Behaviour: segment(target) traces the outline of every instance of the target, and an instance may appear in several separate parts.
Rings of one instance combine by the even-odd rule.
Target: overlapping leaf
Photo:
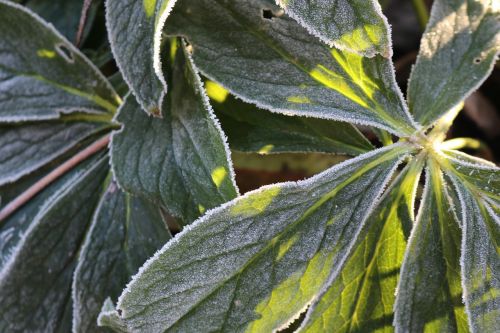
[[[410,108],[416,119],[424,126],[430,125],[441,116],[458,104],[484,81],[491,71],[500,51],[500,7],[495,0],[435,0],[433,6],[430,21],[421,43],[420,52],[409,82],[408,96]]]
[[[388,23],[381,11],[378,1],[374,0],[337,0],[333,1],[327,0],[312,1],[300,0],[275,0],[292,17],[302,24],[313,34],[326,43],[342,50],[346,50],[370,57],[380,54],[388,58],[393,54],[390,40]]]
[[[275,112],[291,115],[309,116],[372,125],[400,134],[412,134],[415,128],[395,81],[392,63],[387,59],[379,55],[369,58],[345,51],[330,48],[312,36],[296,22],[285,15],[268,19],[262,16],[267,10],[277,14],[281,9],[268,0],[246,1],[201,0],[197,1],[179,1],[167,22],[167,33],[186,36],[193,47],[193,57],[198,67],[211,79],[220,83],[241,98]]]
[[[406,252],[397,291],[397,300],[394,308],[395,316],[394,324],[397,332],[408,332],[430,330],[441,332],[468,332],[468,324],[461,297],[462,293],[459,259],[461,236],[459,226],[452,213],[453,207],[446,189],[442,174],[436,161],[430,159],[426,175],[426,184],[419,213]]]
[[[82,249],[74,276],[73,285],[73,332],[95,332],[99,330],[97,326],[97,317],[106,298],[110,297],[116,300],[130,278],[143,263],[170,238],[169,234],[158,209],[142,199],[134,198],[118,189],[115,183],[111,181],[95,213],[92,224]]]
[[[166,246],[143,266],[138,274],[119,299],[118,307],[120,318],[130,330],[165,331],[238,331],[247,330],[261,332],[277,329],[307,305],[342,265],[363,226],[366,217],[383,188],[404,155],[413,148],[406,145],[397,145],[360,156],[303,182],[278,184],[252,192],[210,212]]]
[[[21,6],[7,1],[0,0],[0,122],[16,122],[28,120],[50,119],[57,118],[60,114],[81,111],[89,113],[112,114],[119,103],[119,98],[105,79],[91,63],[70,43],[49,25],[41,20]]]
[[[119,184],[126,190],[162,204],[169,209],[171,213],[187,223],[192,221],[207,209],[212,208],[234,198],[237,194],[229,153],[222,133],[209,104],[199,77],[183,46],[177,50],[174,69],[171,74],[171,80],[175,83],[167,97],[162,114],[163,119],[152,118],[144,113],[138,111],[139,107],[133,96],[128,97],[120,110],[117,120],[124,125],[122,131],[113,135],[112,144],[112,165]]]
[[[79,247],[87,229],[99,197],[94,194],[102,191],[102,182],[108,170],[107,158],[101,158],[98,162],[89,164],[78,172],[44,202],[31,223],[22,235],[10,258],[0,272],[0,331],[37,331],[42,327],[48,331],[67,331],[71,324],[71,282]]]
[[[162,31],[165,21],[176,1],[177,0],[106,0],[106,15],[109,38],[115,59],[124,77],[143,109],[151,114],[160,116],[167,87],[166,79],[163,74],[160,56]]]
[[[67,120],[63,120],[40,122],[34,122],[11,124],[0,124],[0,185],[15,181],[21,177],[41,167],[69,150],[85,139],[104,130],[111,128],[111,123],[99,122],[85,121],[86,117],[84,114],[76,117],[63,117]]]
[[[486,332],[493,331],[497,328],[500,321],[500,218],[500,169],[480,163],[471,163],[471,158],[465,158],[460,154],[448,152],[454,157],[448,161],[447,174],[453,183],[457,192],[459,201],[454,204],[461,207],[461,215],[459,216],[463,232],[461,248],[461,265],[463,292],[466,309],[472,331],[477,332]]]
[[[302,325],[302,332],[351,332],[392,331],[393,306],[395,298],[394,294],[409,232],[412,226],[413,218],[413,206],[421,170],[424,160],[421,155],[417,160],[413,162],[404,169],[387,192],[381,202],[368,218],[365,229],[351,256],[332,285],[319,296],[316,304],[311,307]]]
[[[216,113],[222,124],[222,128],[227,135],[231,149],[246,152],[272,153],[291,152],[318,152],[357,155],[368,151],[373,148],[369,141],[351,124],[322,119],[285,116],[269,112],[243,102],[230,95],[228,91],[212,81],[207,81],[206,85],[207,93],[213,102]]]

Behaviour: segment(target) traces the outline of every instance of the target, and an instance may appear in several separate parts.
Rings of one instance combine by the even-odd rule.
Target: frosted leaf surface
[[[117,310],[130,331],[245,331],[266,332],[278,328],[305,307],[334,275],[334,271],[341,268],[377,199],[399,163],[412,148],[405,145],[395,145],[368,153],[338,165],[310,179],[296,183],[287,183],[268,186],[247,194],[209,212],[169,243],[143,266],[119,299]]]
[[[106,14],[107,28],[112,51],[119,68],[137,100],[145,111],[156,116],[160,116],[164,99],[167,89],[167,83],[164,77],[160,58],[162,31],[165,21],[177,0],[106,0]]]
[[[105,157],[92,164],[85,171],[73,176],[78,176],[55,192],[42,204],[33,220],[21,237],[15,251],[0,271],[0,332],[23,331],[38,331],[42,326],[44,331],[67,331],[71,325],[71,301],[70,294],[73,271],[77,260],[78,250],[89,225],[92,214],[99,197],[96,193],[102,192],[102,182],[108,171],[108,161]]]
[[[416,130],[395,80],[391,61],[379,55],[369,58],[352,53],[331,48],[309,34],[306,29],[285,14],[277,15],[283,10],[269,0],[236,0],[232,1],[214,0],[179,1],[166,24],[166,33],[185,36],[192,45],[194,61],[203,73],[242,99],[274,112],[286,114],[338,120],[384,128],[396,134],[411,134]],[[276,14],[270,20],[262,16],[269,11]]]
[[[116,300],[132,275],[136,273],[137,269],[165,243],[171,237],[160,214],[159,209],[142,199],[133,197],[119,190],[115,183],[111,181],[95,212],[92,224],[81,251],[74,276],[72,289],[73,311],[73,332],[98,332],[97,318],[103,304],[108,296]]]
[[[429,160],[426,172],[426,183],[416,222],[412,230],[405,256],[397,289],[397,297],[394,309],[394,324],[397,332],[417,332],[432,328],[438,332],[468,332],[467,318],[461,299],[462,290],[459,258],[461,238],[461,231],[453,213],[453,205],[447,192],[441,171],[435,161]]]
[[[33,120],[57,118],[60,114],[81,111],[89,113],[112,114],[116,109],[119,103],[119,98],[106,80],[84,55],[49,25],[43,21],[39,17],[22,7],[11,2],[0,0],[0,122],[17,122],[27,120]]]
[[[319,152],[354,155],[358,155],[373,149],[371,143],[351,124],[324,119],[318,119],[284,115],[273,113],[242,101],[230,95],[228,91],[212,81],[207,81],[206,86],[207,93],[210,97],[216,113],[221,122],[222,127],[229,140],[230,149],[245,152],[257,152],[263,154],[289,152]]]
[[[310,32],[329,45],[342,50],[346,50],[370,57],[380,54],[388,58],[392,57],[392,51],[390,39],[388,22],[382,12],[378,1],[374,0],[280,0],[275,0],[290,16],[294,18]]]
[[[182,48],[178,48],[172,76],[173,85],[164,104],[162,119],[150,117],[145,112],[138,112],[139,106],[132,95],[128,96],[117,117],[117,121],[124,125],[122,130],[113,134],[111,150],[112,166],[119,185],[125,190],[164,205],[174,215],[182,219],[185,224],[191,222],[207,210],[234,198],[237,194],[229,152],[223,135],[212,111],[199,77],[191,61]]]
[[[434,2],[429,23],[422,39],[418,58],[410,78],[408,90],[408,102],[415,119],[425,127],[430,125],[463,100],[483,82],[491,72],[500,50],[500,7],[497,0],[438,0]]]
[[[403,256],[407,243],[407,239],[413,223],[413,206],[417,187],[423,165],[423,158],[408,164],[386,192],[380,203],[371,213],[350,257],[334,282],[318,297],[316,302],[311,306],[301,327],[302,332],[370,332],[378,330],[392,331],[392,317],[395,298],[394,292],[396,288]]]
[[[500,258],[498,254],[500,235],[500,169],[494,165],[485,164],[483,160],[477,159],[456,151],[447,151],[446,173],[457,193],[455,205],[460,207],[460,223],[462,227],[461,262],[462,282],[464,294],[464,300],[471,329],[475,332],[484,332],[495,331],[500,320]]]
[[[0,124],[0,185],[13,182],[17,180],[21,177],[45,165],[69,150],[86,138],[103,130],[109,128],[109,124],[104,123],[77,121],[58,121],[26,123],[13,125],[11,124]]]

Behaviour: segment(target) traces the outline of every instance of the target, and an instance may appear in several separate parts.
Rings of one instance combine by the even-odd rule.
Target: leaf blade
[[[106,0],[106,16],[107,28],[112,51],[123,76],[142,107],[148,113],[159,116],[161,112],[164,98],[166,93],[167,85],[161,66],[160,56],[161,36],[164,23],[174,5],[177,0],[146,0],[140,1],[130,0],[124,1]],[[137,51],[146,56],[136,57]]]
[[[134,198],[118,189],[115,183],[111,181],[95,212],[92,224],[82,249],[74,275],[72,289],[73,311],[73,332],[88,332],[98,330],[97,323],[97,318],[103,304],[107,297],[117,298],[130,278],[143,263],[171,237],[162,219],[159,210],[142,199]]]
[[[70,291],[73,269],[76,263],[76,256],[80,243],[86,231],[98,198],[95,194],[100,192],[102,181],[108,170],[107,157],[101,158],[72,178],[68,185],[52,195],[44,204],[20,240],[14,253],[0,272],[0,301],[1,314],[0,327],[2,331],[17,330],[36,330],[42,327],[50,331],[70,325],[71,319],[68,315],[68,305],[71,309]]]
[[[237,194],[228,148],[223,135],[212,111],[195,68],[182,47],[177,50],[176,65],[172,73],[175,82],[164,106],[163,119],[152,118],[137,111],[138,106],[133,97],[129,96],[120,111],[117,120],[124,124],[123,130],[113,134],[111,154],[112,166],[119,185],[127,191],[147,198],[155,202],[163,204],[173,215],[182,219],[186,225],[207,210],[234,198]]]
[[[205,84],[207,91],[223,129],[228,138],[231,149],[243,152],[258,152],[263,154],[272,153],[295,152],[314,152],[346,154],[355,156],[373,149],[371,143],[352,125],[345,123],[319,119],[286,116],[269,112],[243,102],[230,95],[228,91],[221,86],[212,81],[207,81]]]
[[[459,256],[461,236],[460,230],[452,212],[453,206],[447,193],[442,173],[436,161],[430,160],[426,174],[426,184],[416,223],[412,231],[402,267],[395,307],[395,315],[394,324],[397,332],[430,330],[468,332],[467,317],[460,297],[462,292],[460,271]]]
[[[221,84],[237,97],[271,111],[288,115],[308,116],[376,126],[400,134],[412,134],[418,126],[412,121],[394,78],[394,72],[391,62],[380,56],[368,58],[330,48],[315,39],[302,27],[285,15],[268,20],[262,18],[262,12],[266,10],[279,11],[279,7],[266,0],[225,2],[220,0],[202,0],[195,3],[180,1],[169,18],[166,33],[185,36],[193,46],[193,57],[196,64],[208,78]],[[212,22],[222,22],[215,26]]]
[[[340,1],[334,2],[324,1],[320,1],[313,3],[303,0],[277,0],[276,2],[290,15],[294,18],[314,35],[318,37],[326,43],[339,49],[354,52],[364,56],[372,57],[378,53],[389,59],[392,55],[392,48],[389,33],[389,28],[387,20],[383,14],[378,1]]]
[[[417,156],[417,160],[406,166],[395,181],[367,220],[366,228],[351,256],[337,278],[329,288],[324,291],[310,308],[301,326],[301,331],[308,332],[328,331],[339,332],[392,331],[393,308],[399,268],[403,260],[403,255],[413,220],[413,205],[424,159]]]
[[[491,72],[500,50],[500,10],[492,1],[484,0],[479,1],[457,0],[440,0],[434,2],[429,24],[421,41],[420,52],[410,78],[408,90],[408,100],[411,112],[415,115],[416,120],[426,127],[430,125],[447,112],[457,105],[482,83]]]
[[[377,197],[395,166],[399,164],[400,158],[413,149],[402,144],[366,154],[334,168],[307,181],[269,186],[236,199],[209,213],[171,242],[143,267],[119,299],[118,308],[129,329],[175,330],[234,330],[267,331],[279,327],[304,306],[328,278],[334,262],[341,263],[348,250],[351,237],[356,238],[359,223],[373,201],[363,201],[359,196]],[[311,284],[304,295],[294,293],[295,288],[287,288],[301,284],[302,275]],[[163,281],[174,279],[189,275],[190,279],[174,286],[167,286]],[[350,215],[350,208],[359,204],[361,208]],[[159,294],[150,283],[165,289]],[[272,273],[267,271],[273,262],[275,267]],[[358,186],[354,195],[349,191]],[[304,255],[294,258],[298,251]],[[160,320],[150,321],[151,316]]]
[[[21,6],[5,0],[0,0],[0,16],[1,28],[0,51],[2,55],[0,59],[0,122],[16,122],[30,120],[51,119],[58,118],[60,114],[80,111],[107,115],[110,119],[120,102],[119,97],[104,77],[86,57],[51,26],[43,21],[35,14]],[[24,96],[27,89],[32,93],[28,96]],[[24,36],[21,43],[18,39],[20,35]]]

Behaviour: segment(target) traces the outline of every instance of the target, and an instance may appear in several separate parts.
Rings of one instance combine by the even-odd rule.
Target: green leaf
[[[310,302],[342,265],[374,204],[398,164],[412,148],[407,145],[399,144],[365,154],[338,165],[310,179],[296,183],[286,183],[268,186],[247,194],[209,212],[170,242],[142,267],[119,299],[117,310],[129,330],[158,331],[242,331],[269,332],[283,325]]]
[[[4,0],[0,0],[0,122],[16,122],[30,120],[51,119],[58,118],[59,114],[81,111],[88,113],[96,113],[106,115],[110,118],[118,106],[120,99],[106,80],[84,55],[62,36],[50,25],[44,22],[40,18],[23,7]]]
[[[71,283],[73,271],[76,264],[77,253],[99,197],[95,194],[102,190],[102,182],[109,169],[107,157],[99,160],[82,169],[46,201],[41,206],[36,216],[22,236],[12,255],[0,272],[0,331],[37,331],[42,328],[46,331],[63,331],[71,321]]]
[[[122,332],[126,333],[127,331],[126,325],[120,320],[117,312],[116,311],[112,301],[108,298],[105,302],[102,308],[98,318],[98,322],[99,326],[103,326],[111,328],[114,332]]]
[[[395,298],[394,293],[407,241],[406,240],[411,229],[413,220],[413,205],[424,159],[420,157],[402,171],[380,203],[367,220],[364,232],[360,236],[359,241],[338,277],[331,286],[318,297],[318,301],[310,309],[302,326],[303,332],[392,332],[393,308]]]
[[[306,29],[284,14],[269,20],[262,17],[266,10],[278,13],[281,9],[268,0],[236,0],[232,1],[214,0],[179,1],[166,25],[167,33],[185,36],[192,45],[194,62],[208,78],[221,84],[238,97],[266,109],[279,113],[337,120],[380,127],[397,134],[412,134],[416,129],[394,78],[394,71],[391,61],[380,56],[368,58],[352,53],[330,48],[309,34]]]
[[[167,87],[167,83],[162,71],[160,52],[163,26],[176,0],[106,0],[106,18],[110,44],[116,61],[124,77],[142,108],[151,114],[160,116]]]
[[[430,125],[458,104],[477,88],[491,72],[500,49],[500,7],[492,0],[435,0],[433,6],[430,21],[421,42],[420,52],[409,82],[408,97],[410,109],[417,121],[425,127]]]
[[[418,216],[409,241],[401,271],[396,300],[394,324],[397,332],[468,332],[467,319],[461,297],[462,292],[459,259],[461,236],[460,229],[452,213],[453,207],[444,182],[442,174],[436,161],[430,159],[426,175],[426,183]]]
[[[173,85],[163,109],[163,119],[153,118],[142,112],[138,112],[139,107],[133,96],[128,96],[118,115],[117,120],[124,125],[122,131],[115,133],[112,138],[112,166],[119,185],[127,191],[142,196],[167,207],[172,214],[183,219],[184,224],[191,222],[207,209],[215,207],[234,198],[237,194],[229,152],[222,133],[209,104],[199,77],[192,63],[182,47],[178,49],[172,76]]]
[[[85,115],[82,115],[81,119],[68,117],[68,119],[47,122],[28,122],[12,124],[4,124],[0,123],[0,185],[13,182],[25,175],[36,170],[70,150],[83,140],[97,133],[110,128],[110,124],[99,122],[85,121]]]
[[[291,152],[319,152],[358,155],[374,148],[369,141],[351,124],[322,119],[286,116],[269,112],[243,102],[230,95],[224,88],[212,81],[206,81],[205,86],[207,93],[213,103],[216,114],[221,121],[222,127],[228,138],[231,149],[244,152],[274,153]]]
[[[473,332],[491,332],[496,331],[500,320],[500,228],[500,168],[471,163],[463,159],[448,159],[447,174],[453,183],[457,192],[459,200],[456,204],[461,207],[462,240],[461,249],[461,268],[465,303],[470,325]]]
[[[83,4],[82,0],[29,0],[23,4],[30,9],[37,13],[47,21],[52,23],[58,31],[62,33],[69,41],[75,40],[79,26]],[[97,12],[98,6],[100,1],[93,1],[87,15],[86,25],[82,41],[83,41],[89,32]]]
[[[290,16],[294,18],[310,32],[326,43],[339,49],[354,52],[364,56],[372,57],[378,53],[388,58],[392,57],[392,50],[388,23],[380,8],[378,1],[372,0],[345,0],[335,1],[321,0],[317,1],[297,0],[277,0],[277,2]]]
[[[73,280],[73,332],[98,332],[97,319],[102,305],[108,296],[116,300],[131,277],[143,263],[171,237],[165,225],[158,209],[141,199],[135,198],[119,190],[113,181],[108,187],[95,212],[92,224],[83,246]]]

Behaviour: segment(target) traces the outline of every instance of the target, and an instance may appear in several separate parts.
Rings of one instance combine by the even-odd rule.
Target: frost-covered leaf
[[[213,103],[216,114],[221,121],[222,127],[228,138],[231,149],[244,152],[274,153],[289,152],[313,152],[336,153],[354,155],[358,155],[374,148],[369,141],[353,126],[349,124],[330,120],[299,117],[282,115],[263,110],[239,100],[232,96],[224,88],[212,81],[207,81],[205,85],[207,92]]]
[[[388,58],[392,56],[392,52],[388,22],[382,13],[378,0],[318,0],[314,1],[306,0],[275,0],[290,16],[294,18],[309,31],[326,43],[342,50],[346,50],[370,57],[378,53]]]
[[[106,0],[106,18],[110,43],[116,61],[124,77],[142,108],[151,114],[160,116],[167,87],[167,83],[163,74],[160,56],[162,31],[165,21],[177,0]]]
[[[100,122],[85,121],[85,116],[82,114],[81,119],[68,117],[56,121],[34,122],[10,124],[4,124],[0,123],[0,185],[12,182],[46,164],[71,149],[81,141],[96,133],[110,128],[110,123]]]
[[[4,0],[0,0],[0,122],[17,122],[25,120],[33,120],[57,118],[60,114],[78,111],[111,115],[116,109],[120,99],[100,72],[69,42],[49,25],[23,7]]]
[[[455,204],[461,206],[460,220],[462,225],[461,265],[464,293],[464,299],[469,320],[470,326],[474,332],[493,332],[497,330],[500,319],[500,219],[500,169],[494,166],[488,166],[470,163],[461,159],[452,159],[447,167],[447,174],[452,181],[458,194],[459,201]]]
[[[106,298],[110,297],[116,300],[130,278],[144,262],[158,250],[171,237],[165,225],[158,209],[142,199],[132,197],[118,189],[115,183],[111,182],[102,198],[94,215],[92,224],[83,246],[73,280],[73,332],[98,332],[97,317]]]
[[[29,0],[22,3],[27,7],[37,13],[47,21],[52,23],[58,31],[62,33],[69,41],[74,41],[76,37],[79,26],[80,18],[84,1],[82,0]],[[92,1],[89,11],[87,15],[86,26],[83,37],[87,36],[96,14],[98,7],[100,1]]]
[[[425,126],[431,125],[435,121],[463,100],[484,81],[491,71],[500,50],[500,7],[497,0],[435,0],[433,6],[430,21],[421,42],[420,52],[409,82],[408,96],[410,109],[418,122]]]
[[[332,285],[318,297],[317,303],[311,307],[302,326],[302,332],[372,332],[377,331],[392,332],[393,307],[395,298],[394,293],[407,241],[413,222],[413,204],[424,159],[420,158],[405,168],[387,191],[383,199],[367,220],[366,227],[353,253]]]
[[[102,182],[108,170],[108,159],[102,157],[77,173],[45,201],[29,226],[23,233],[12,255],[0,272],[0,332],[23,331],[66,331],[71,322],[71,282],[74,268],[76,264],[77,253],[91,219],[92,214],[99,198],[98,194],[102,191]]]
[[[169,243],[142,267],[119,299],[117,311],[130,330],[195,332],[204,331],[242,331],[269,332],[280,327],[307,305],[342,265],[363,226],[365,219],[400,161],[412,148],[406,145],[396,145],[368,153],[338,165],[310,179],[296,183],[286,183],[268,186],[240,197],[208,213]]]
[[[229,152],[222,133],[204,91],[199,77],[190,59],[186,55],[184,47],[180,47],[177,51],[175,66],[171,74],[173,84],[164,104],[162,119],[151,117],[142,112],[138,112],[139,106],[132,95],[128,96],[117,117],[117,121],[123,124],[123,129],[112,136],[112,164],[117,180],[121,187],[130,192],[147,198],[158,203],[162,203],[174,215],[183,219],[185,223],[191,222],[207,209],[215,207],[234,198],[237,194]]]
[[[166,25],[167,33],[187,37],[193,48],[193,57],[196,64],[207,77],[219,83],[244,100],[278,113],[346,121],[380,127],[399,134],[412,134],[415,128],[394,78],[394,71],[391,61],[379,55],[369,58],[331,48],[312,36],[294,20],[285,15],[276,15],[282,10],[270,0],[202,0],[192,1],[180,0],[174,9]],[[263,16],[270,11],[276,16],[269,20]]]
[[[115,332],[127,332],[126,325],[121,321],[117,312],[110,298],[108,298],[105,302],[98,317],[98,325],[104,327],[111,328]]]
[[[400,279],[398,284],[394,323],[397,332],[422,332],[426,330],[440,332],[468,332],[467,319],[461,297],[462,292],[459,259],[461,236],[460,228],[452,213],[453,205],[447,192],[443,177],[438,165],[434,160],[430,160],[426,174],[426,183],[418,216],[409,241],[401,271]]]

